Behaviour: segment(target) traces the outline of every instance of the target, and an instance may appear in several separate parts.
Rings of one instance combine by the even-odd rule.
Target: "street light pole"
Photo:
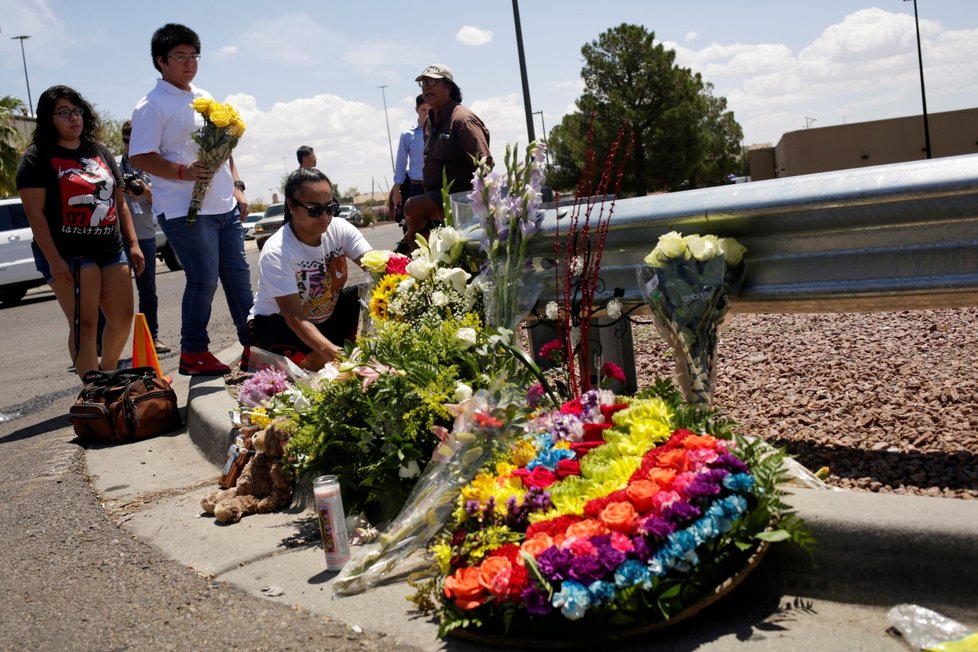
[[[528,138],[530,143],[535,140],[535,136],[532,115],[532,109],[525,60],[521,26],[518,5],[518,0],[512,2],[520,68],[527,127]]]
[[[386,102],[386,96],[385,91],[386,85],[382,85],[378,87],[382,90],[383,101],[385,113],[385,121],[387,126],[387,130],[392,168],[392,172],[395,171],[394,155],[393,154],[391,134],[389,123],[388,112]]]
[[[27,87],[29,112],[31,117],[34,117],[32,99],[30,89],[28,72],[27,71],[26,59],[24,47],[24,40],[25,40],[31,37],[28,35],[20,35],[11,37],[11,40],[20,40],[25,77]]]
[[[932,153],[929,129],[929,122],[927,109],[921,45],[918,11],[917,10],[917,0],[913,0],[915,20],[918,57],[920,79],[922,102],[926,155],[927,159],[932,159]]]

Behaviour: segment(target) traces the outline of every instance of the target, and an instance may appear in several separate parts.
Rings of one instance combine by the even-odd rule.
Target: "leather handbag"
[[[146,439],[179,429],[182,423],[175,393],[167,381],[157,376],[154,367],[139,367],[109,372],[91,371],[85,375],[83,388],[69,412],[69,419],[77,436],[85,443],[122,443]]]

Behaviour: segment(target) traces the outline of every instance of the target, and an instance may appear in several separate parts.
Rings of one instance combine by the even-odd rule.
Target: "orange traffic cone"
[[[132,367],[151,367],[155,369],[157,376],[171,382],[173,378],[163,376],[153,338],[149,331],[144,313],[136,313],[134,319],[134,329]]]

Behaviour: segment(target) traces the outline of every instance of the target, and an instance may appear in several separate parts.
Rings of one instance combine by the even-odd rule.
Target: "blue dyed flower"
[[[588,586],[588,590],[590,595],[592,606],[598,606],[610,603],[616,597],[615,585],[606,581],[595,581]]]
[[[582,584],[572,581],[566,581],[561,585],[561,590],[554,594],[552,601],[552,606],[560,609],[562,614],[567,618],[571,620],[576,620],[582,618],[585,614],[590,605],[590,595],[587,588]]]
[[[754,477],[745,473],[737,473],[726,477],[723,481],[723,486],[729,490],[738,493],[749,493],[754,485]]]
[[[630,559],[619,567],[614,576],[616,586],[620,588],[626,588],[630,586],[639,585],[646,589],[650,589],[652,585],[651,576],[647,566],[637,560]]]

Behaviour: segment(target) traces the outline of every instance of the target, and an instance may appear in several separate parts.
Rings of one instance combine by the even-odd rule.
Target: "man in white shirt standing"
[[[242,221],[247,212],[244,184],[238,177],[233,157],[215,172],[197,160],[198,147],[191,139],[190,134],[204,125],[203,117],[190,106],[194,99],[212,96],[191,83],[197,74],[200,55],[200,37],[187,26],[170,23],[157,30],[150,41],[154,67],[162,74],[157,86],[138,102],[133,114],[129,155],[133,164],[150,175],[153,182],[153,209],[163,230],[185,268],[186,284],[182,301],[180,374],[189,375],[223,375],[231,370],[210,353],[207,330],[215,290],[220,279],[241,346],[248,347],[247,317],[253,302],[249,267],[245,257]],[[186,223],[193,188],[196,181],[212,182],[196,221],[191,228]]]

